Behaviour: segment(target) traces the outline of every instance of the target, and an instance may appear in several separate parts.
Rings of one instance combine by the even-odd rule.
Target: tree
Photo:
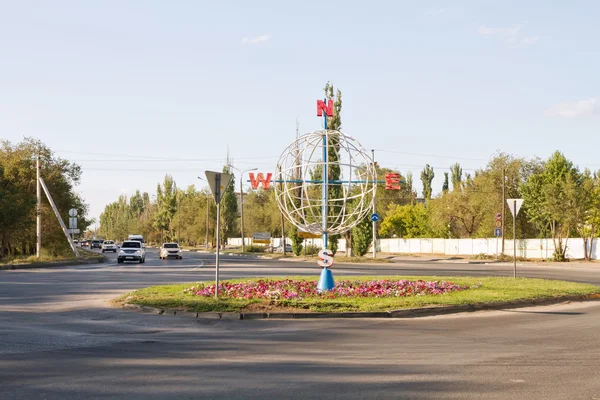
[[[391,207],[387,212],[379,230],[380,235],[386,237],[417,238],[430,237],[432,233],[431,229],[429,210],[425,204],[413,204]]]
[[[36,253],[36,156],[40,156],[41,174],[51,194],[63,221],[67,220],[69,208],[78,209],[78,221],[80,229],[85,230],[91,221],[86,217],[88,207],[74,191],[74,187],[80,182],[81,168],[76,164],[55,156],[52,150],[40,141],[32,138],[25,138],[23,141],[14,145],[7,141],[0,141],[0,257],[28,256]],[[67,241],[44,194],[42,194],[42,251],[51,256],[63,255],[71,251]]]
[[[369,248],[372,243],[372,227],[373,225],[371,221],[367,216],[361,222],[352,229],[352,236],[353,238],[352,249],[355,254],[359,256],[363,256],[368,252]]]
[[[444,181],[442,189],[442,192],[447,192],[449,189],[449,174],[446,172],[444,172]]]
[[[424,169],[421,173],[421,178],[423,185],[423,197],[427,200],[431,199],[432,191],[432,182],[435,175],[432,167],[428,163]]]
[[[462,179],[462,175],[463,171],[459,163],[456,163],[450,166],[451,176],[452,186],[453,190],[461,189],[460,188],[460,187]]]
[[[173,218],[177,210],[177,190],[175,182],[171,176],[167,174],[164,179],[162,187],[159,183],[157,186],[157,210],[154,221],[154,227],[160,231],[162,237],[161,241],[169,241],[174,240],[175,236],[174,229],[172,225]],[[165,232],[164,237],[163,232]]]
[[[236,222],[238,218],[238,204],[235,192],[235,177],[233,177],[228,187],[226,188],[220,203],[221,213],[221,244],[224,245],[229,237],[231,237],[235,234],[236,228]],[[230,173],[230,168],[226,165],[223,169],[223,173]]]
[[[340,146],[338,134],[328,134],[328,148],[327,156],[328,168],[328,181],[339,180],[341,176],[341,169],[339,165],[339,154]],[[342,124],[341,120],[342,100],[342,93],[338,88],[334,95],[334,86],[327,82],[324,90],[326,99],[334,101],[334,105],[333,116],[327,118],[327,130],[340,131]],[[343,194],[341,185],[337,184],[330,184],[327,189],[328,193],[328,216],[336,216],[343,212],[343,208],[347,206],[342,198]],[[334,234],[328,236],[328,248],[335,254],[337,252],[339,235]],[[350,231],[344,235],[350,235]]]
[[[571,231],[575,229],[581,214],[579,210],[581,206],[581,198],[578,194],[582,189],[582,176],[578,169],[561,153],[557,151],[541,165],[537,172],[532,174],[521,188],[524,200],[524,208],[529,219],[540,226],[549,226],[555,248],[553,257],[557,261],[564,261]]]

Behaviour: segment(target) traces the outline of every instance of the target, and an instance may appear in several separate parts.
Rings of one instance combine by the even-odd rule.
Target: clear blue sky
[[[122,193],[130,194],[137,188],[152,193],[167,172],[172,174],[179,186],[190,186],[205,169],[221,169],[228,147],[238,169],[257,167],[264,172],[272,171],[280,153],[294,137],[297,118],[301,133],[319,129],[321,122],[315,115],[315,103],[328,79],[344,93],[343,130],[360,141],[366,149],[374,148],[380,165],[412,172],[420,189],[419,172],[427,162],[435,168],[434,190],[441,190],[444,169],[459,160],[466,172],[484,166],[497,149],[520,156],[545,158],[559,148],[579,166],[599,169],[600,59],[600,3],[593,1],[550,2],[546,1],[230,1],[0,1],[0,137],[16,143],[25,136],[38,137],[63,157],[80,163],[85,173],[78,189],[90,205],[94,218]]]

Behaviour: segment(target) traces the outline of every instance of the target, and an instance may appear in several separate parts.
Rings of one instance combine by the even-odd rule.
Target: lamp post
[[[259,168],[253,168],[242,171],[232,165],[228,165],[228,167],[230,167],[236,170],[240,173],[240,197],[241,219],[241,225],[242,247],[242,253],[246,252],[245,251],[245,247],[244,226],[244,219],[243,212],[244,208],[243,197],[243,186],[242,188],[243,180],[243,174],[246,172],[254,171],[258,169]]]
[[[205,244],[207,251],[209,248],[208,240],[209,234],[209,203],[210,197],[211,196],[207,195],[206,214],[206,233]],[[207,182],[206,179],[203,178],[199,176],[197,178],[200,180]]]

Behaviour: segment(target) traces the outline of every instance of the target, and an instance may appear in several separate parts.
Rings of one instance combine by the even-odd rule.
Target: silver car
[[[182,259],[182,251],[178,244],[176,243],[162,243],[164,244],[160,247],[159,254],[159,258],[162,259],[166,259],[170,257],[173,258]]]

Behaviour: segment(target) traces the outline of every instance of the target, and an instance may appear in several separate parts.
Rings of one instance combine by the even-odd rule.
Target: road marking
[[[525,381],[526,380],[518,379],[510,379],[510,382],[517,383],[524,383]]]

